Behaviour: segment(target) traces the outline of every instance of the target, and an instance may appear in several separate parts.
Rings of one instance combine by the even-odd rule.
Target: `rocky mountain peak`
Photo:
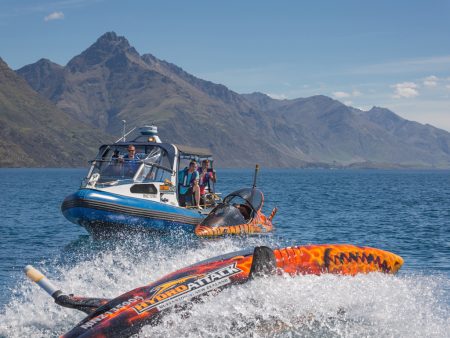
[[[369,110],[366,114],[369,120],[376,123],[381,126],[387,130],[393,130],[397,128],[407,122],[407,121],[403,119],[388,109],[374,106]]]
[[[244,97],[250,102],[256,106],[260,109],[272,104],[275,102],[279,101],[279,100],[274,99],[267,95],[263,93],[259,92],[252,92],[254,93],[246,94],[242,94],[243,98]]]
[[[132,48],[126,38],[122,36],[118,36],[115,32],[107,32],[98,38],[97,40],[91,47],[103,49],[107,49],[114,48],[125,50]]]
[[[388,109],[386,108],[379,107],[373,106],[368,112],[367,110],[367,114],[371,120],[383,120],[396,121],[400,121],[401,119],[400,117]]]
[[[51,100],[56,94],[56,88],[58,88],[64,80],[63,77],[64,67],[61,66],[53,62],[48,59],[42,58],[33,64],[27,65],[21,68],[16,71],[20,76],[27,80],[28,84],[35,90],[39,92]]]
[[[36,69],[40,69],[42,71],[55,71],[59,69],[60,69],[64,68],[58,64],[51,61],[51,60],[44,58],[42,58],[33,64],[25,66],[18,70],[18,74],[28,70],[32,68]]]
[[[67,67],[71,72],[84,71],[86,68],[107,62],[108,60],[120,58],[123,62],[127,57],[127,55],[140,57],[138,52],[131,46],[126,38],[122,36],[118,36],[115,32],[107,32],[97,39],[97,41],[79,55],[68,62]]]

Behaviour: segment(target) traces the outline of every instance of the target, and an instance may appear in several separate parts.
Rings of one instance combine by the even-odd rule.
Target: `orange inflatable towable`
[[[262,208],[264,201],[264,196],[262,192],[255,188],[243,188],[232,193],[225,197],[222,202],[214,208],[202,222],[195,227],[194,231],[197,236],[202,237],[214,237],[228,235],[260,234],[271,232],[273,228],[272,220],[278,210],[275,207],[268,218],[262,212]]]
[[[145,325],[158,325],[161,317],[169,311],[182,309],[184,304],[197,301],[207,294],[213,295],[224,288],[237,284],[241,284],[258,277],[287,273],[293,275],[333,273],[333,274],[352,275],[363,273],[376,272],[393,274],[399,270],[404,260],[399,256],[389,252],[373,248],[342,244],[331,245],[325,244],[272,249],[263,246],[239,251],[212,258],[184,268],[174,272],[153,283],[135,289],[113,299],[79,297],[65,294],[54,286],[43,274],[30,266],[25,267],[26,275],[52,296],[58,305],[83,311],[88,315],[71,330],[62,336],[66,338],[83,337],[128,337],[139,332],[140,328]]]

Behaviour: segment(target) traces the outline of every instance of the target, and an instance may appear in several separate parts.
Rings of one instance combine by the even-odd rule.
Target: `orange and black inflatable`
[[[264,201],[264,194],[254,187],[252,188],[244,188],[236,191],[226,196],[221,203],[214,208],[202,222],[195,227],[194,232],[198,237],[215,237],[227,235],[261,234],[271,232],[273,228],[272,220],[278,210],[275,207],[268,218],[262,212],[262,208]]]
[[[56,289],[48,279],[30,265],[25,268],[28,277],[37,283],[49,293],[59,305],[83,311],[89,315],[71,330],[62,336],[66,338],[83,337],[127,337],[139,332],[140,328],[145,325],[157,325],[159,320],[164,314],[185,304],[199,299],[203,296],[235,284],[242,284],[256,277],[287,273],[291,275],[334,273],[332,274],[353,275],[360,273],[378,272],[392,274],[397,272],[403,264],[403,259],[399,256],[389,252],[373,248],[341,244],[332,245],[324,244],[282,248],[273,250],[267,247],[258,247],[231,253],[206,260],[172,273],[153,283],[130,291],[114,299],[88,298],[67,295]]]

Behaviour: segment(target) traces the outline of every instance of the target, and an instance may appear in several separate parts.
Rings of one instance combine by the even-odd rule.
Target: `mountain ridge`
[[[450,134],[442,130],[403,119],[388,109],[377,107],[364,111],[349,107],[338,101],[323,95],[287,100],[276,100],[263,93],[239,94],[222,85],[198,78],[172,63],[157,58],[149,53],[141,55],[129,43],[127,39],[109,31],[99,37],[92,45],[69,61],[66,66],[60,66],[48,60],[25,66],[16,71],[32,88],[74,119],[110,134],[120,135],[122,128],[122,120],[126,120],[128,125],[157,124],[164,141],[208,147],[212,149],[219,165],[227,167],[251,166],[255,163],[271,167],[340,166],[355,166],[360,163],[383,167],[390,166],[407,167],[450,167]]]
[[[0,167],[39,167],[86,166],[88,158],[96,152],[97,143],[104,139],[111,138],[101,131],[95,130],[75,120],[59,109],[51,102],[40,95],[31,88],[26,81],[9,68],[7,64],[0,57]]]

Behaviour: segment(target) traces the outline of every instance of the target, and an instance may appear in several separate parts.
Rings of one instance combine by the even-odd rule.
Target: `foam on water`
[[[444,337],[450,332],[449,305],[445,292],[450,289],[450,279],[445,276],[400,273],[396,276],[374,274],[351,277],[330,275],[314,276],[277,276],[255,280],[246,284],[229,288],[216,295],[209,296],[180,313],[172,313],[164,317],[160,325],[155,327],[144,327],[139,337],[182,337],[250,336],[259,337],[275,336],[368,337],[391,336],[409,337],[413,336]],[[65,248],[62,255],[51,262],[47,261],[38,266],[59,287],[66,292],[84,296],[113,298],[129,290],[152,282],[171,272],[204,259],[250,246],[263,245],[278,246],[274,239],[252,239],[245,241],[228,239],[217,241],[194,241],[181,236],[173,241],[140,237],[114,242],[109,241],[97,242],[85,238]],[[11,337],[47,337],[59,335],[69,330],[84,317],[83,313],[56,305],[48,295],[23,277],[14,289],[12,299],[0,312],[0,336]]]

